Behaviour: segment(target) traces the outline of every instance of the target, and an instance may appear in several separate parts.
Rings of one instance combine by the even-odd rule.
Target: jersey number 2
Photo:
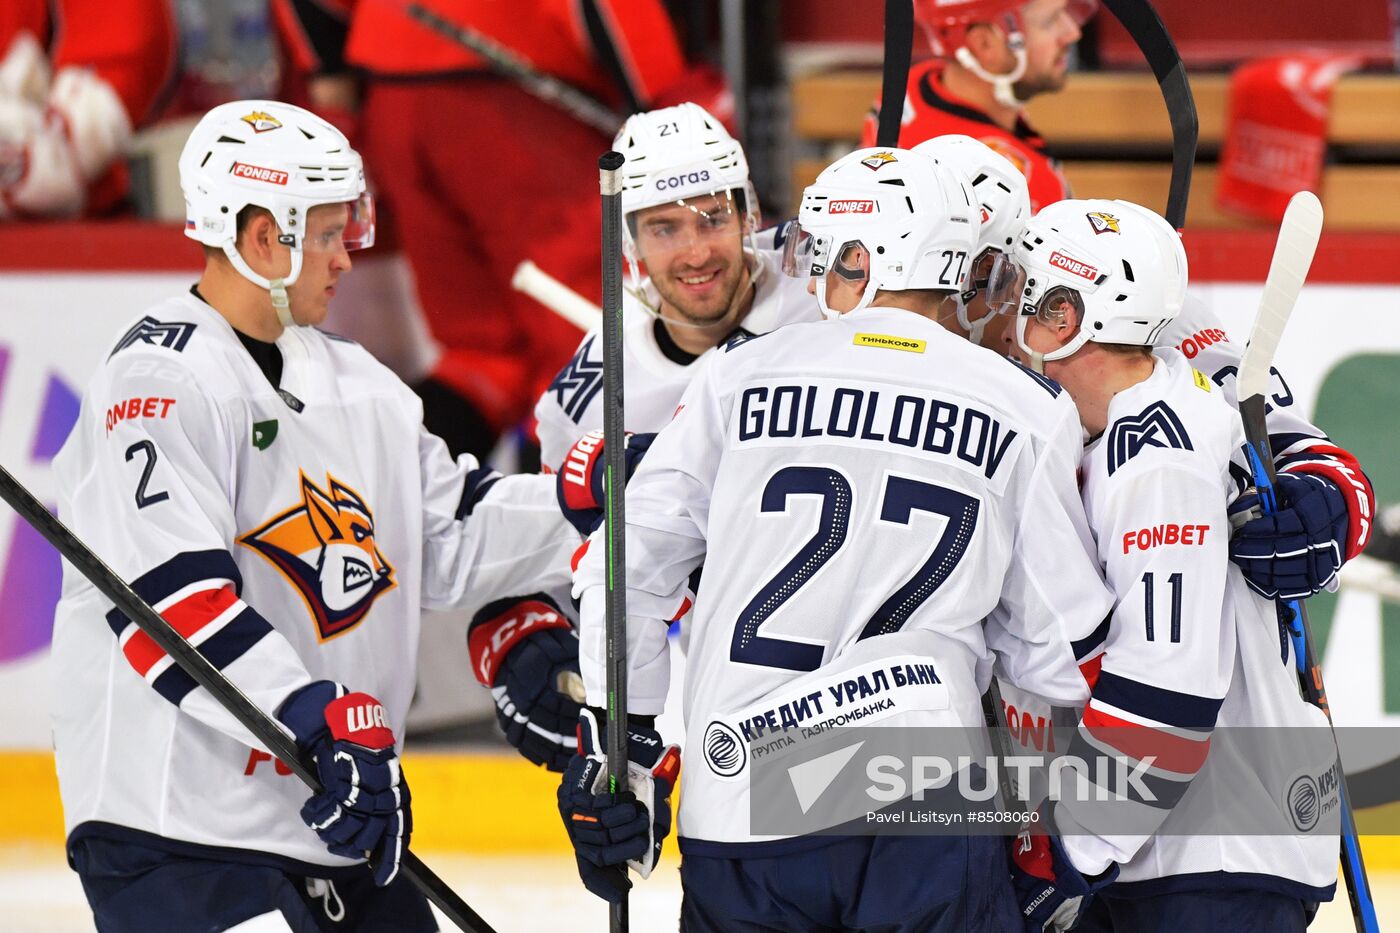
[[[814,671],[821,663],[826,645],[760,635],[759,628],[839,551],[847,537],[853,497],[849,480],[831,467],[785,467],[773,475],[763,490],[760,509],[764,512],[786,512],[789,495],[818,495],[822,500],[817,530],[801,549],[757,592],[740,615],[731,641],[731,661],[798,671]],[[965,553],[977,521],[980,502],[974,498],[948,488],[895,475],[888,476],[879,520],[907,526],[915,510],[944,515],[949,521],[932,552],[910,580],[906,581],[880,606],[861,632],[860,639],[898,631],[913,613],[945,581]]]
[[[142,440],[131,445],[125,452],[125,458],[129,463],[137,453],[144,453],[146,458],[143,470],[135,492],[135,501],[138,509],[164,501],[169,498],[168,492],[163,491],[152,493],[147,493],[147,486],[151,478],[157,458],[156,448],[151,440]]]

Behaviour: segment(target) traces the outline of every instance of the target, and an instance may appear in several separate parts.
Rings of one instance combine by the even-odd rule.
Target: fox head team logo
[[[1102,212],[1088,212],[1086,216],[1096,236],[1105,233],[1121,234],[1120,221],[1116,216]]]
[[[873,171],[877,171],[881,168],[888,164],[898,161],[892,153],[885,151],[874,153],[867,157],[861,160],[861,163]]]
[[[240,118],[251,126],[255,133],[259,134],[280,128],[282,125],[278,119],[264,111],[254,111]]]
[[[256,551],[274,565],[298,590],[316,623],[322,641],[341,634],[358,624],[379,597],[396,586],[394,571],[376,545],[373,514],[359,494],[327,473],[325,491],[301,474],[301,502],[238,539],[239,543]]]

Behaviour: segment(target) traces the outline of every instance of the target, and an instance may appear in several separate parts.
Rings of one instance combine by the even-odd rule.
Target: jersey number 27
[[[853,497],[849,479],[831,467],[794,466],[778,470],[764,487],[760,509],[765,513],[786,512],[789,496],[814,495],[822,498],[817,531],[785,565],[762,587],[741,612],[732,637],[730,659],[737,662],[800,671],[812,671],[821,665],[825,645],[761,635],[760,628],[843,547],[848,533]],[[978,520],[979,500],[946,487],[887,473],[879,521],[907,526],[916,510],[945,516],[949,520],[931,553],[912,576],[882,603],[862,629],[860,639],[898,631],[915,611],[938,589],[959,563],[969,544]]]

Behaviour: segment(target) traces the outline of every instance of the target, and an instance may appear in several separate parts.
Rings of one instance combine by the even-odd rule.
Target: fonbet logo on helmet
[[[266,558],[299,591],[316,625],[320,641],[343,634],[361,621],[378,598],[395,587],[394,570],[376,546],[373,515],[362,496],[327,473],[325,491],[302,474],[301,479],[301,502],[236,540]]]
[[[1093,266],[1070,257],[1059,251],[1054,251],[1049,258],[1050,265],[1092,282],[1098,278],[1098,269]]]
[[[245,122],[249,124],[257,134],[281,128],[282,124],[277,118],[266,112],[256,110],[240,118]]]
[[[859,200],[847,199],[829,201],[828,210],[829,214],[870,214],[876,211],[876,203],[872,200]]]
[[[288,173],[281,171],[240,162],[235,162],[231,170],[234,176],[277,185],[285,186],[289,178]]]
[[[1096,235],[1107,233],[1121,234],[1120,221],[1116,216],[1105,212],[1090,212],[1085,215],[1089,221],[1092,229]]]

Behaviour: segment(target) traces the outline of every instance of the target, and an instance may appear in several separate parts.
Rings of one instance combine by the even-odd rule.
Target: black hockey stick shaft
[[[532,95],[563,110],[584,124],[594,128],[611,138],[623,124],[623,118],[605,104],[572,86],[540,70],[523,56],[464,24],[450,21],[419,3],[409,1],[404,8],[408,16],[433,32],[480,56],[492,70],[516,83]]]
[[[876,145],[883,147],[898,147],[912,53],[914,20],[912,0],[885,0],[884,47],[881,100],[877,126]]]
[[[1247,444],[1246,452],[1263,514],[1275,514],[1278,506],[1275,490],[1276,473],[1266,421],[1268,392],[1272,361],[1311,264],[1323,225],[1323,209],[1315,194],[1304,191],[1294,195],[1285,212],[1249,344],[1240,363],[1237,377],[1238,405]],[[1341,826],[1340,855],[1355,926],[1359,933],[1373,933],[1379,929],[1334,728],[1331,735],[1338,752],[1339,788]],[[1315,641],[1303,602],[1295,600],[1287,603],[1297,618],[1291,633],[1303,697],[1324,711],[1331,726],[1331,717]]]
[[[210,694],[316,794],[323,790],[311,757],[303,752],[288,734],[180,634],[4,468],[0,466],[0,495],[25,521],[53,545],[63,557],[171,657],[172,661]],[[495,933],[491,927],[410,851],[403,851],[400,869],[458,928],[469,933]]]
[[[1158,83],[1167,109],[1173,136],[1171,181],[1164,217],[1178,230],[1184,228],[1193,167],[1198,143],[1199,122],[1194,98],[1181,57],[1170,35],[1149,0],[1104,0],[1104,4],[1120,22],[1142,52]]]
[[[607,758],[610,790],[615,796],[628,789],[626,560],[625,553],[625,445],[623,349],[621,194],[623,155],[611,150],[599,158],[601,210],[603,342],[603,417],[605,484],[605,608],[606,631],[605,652],[607,704]],[[610,905],[610,925],[614,933],[629,929],[627,897],[624,892],[621,902]]]

